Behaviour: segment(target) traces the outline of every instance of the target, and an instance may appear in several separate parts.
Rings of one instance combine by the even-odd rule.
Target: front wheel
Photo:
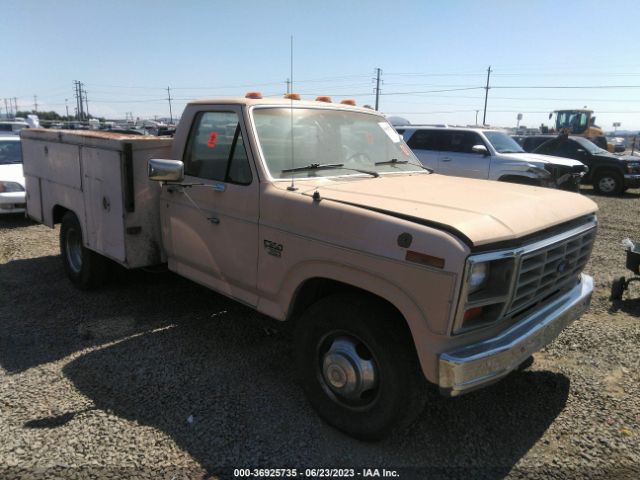
[[[296,358],[299,376],[309,401],[325,421],[352,436],[367,440],[381,439],[395,429],[409,424],[421,411],[425,400],[425,380],[420,369],[410,335],[403,320],[393,308],[372,297],[350,294],[336,294],[318,301],[304,313],[296,328]]]
[[[621,195],[624,190],[624,181],[622,175],[614,171],[604,171],[602,172],[597,172],[594,179],[594,188],[596,192],[605,195]]]
[[[81,227],[76,215],[72,212],[67,212],[62,219],[60,234],[60,248],[62,257],[63,265],[68,277],[75,286],[81,289],[90,289],[95,288],[102,284],[104,280],[107,265],[104,257],[84,247]]]

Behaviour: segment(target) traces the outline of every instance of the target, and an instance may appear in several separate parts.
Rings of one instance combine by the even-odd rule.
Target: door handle
[[[220,192],[224,192],[226,189],[226,185],[223,183],[215,183],[217,184],[212,184],[211,187],[214,191]]]
[[[212,224],[217,225],[220,223],[220,219],[216,217],[211,217],[207,219],[212,223]]]
[[[443,157],[441,160],[441,161],[446,162],[450,162],[452,159],[449,157]]]

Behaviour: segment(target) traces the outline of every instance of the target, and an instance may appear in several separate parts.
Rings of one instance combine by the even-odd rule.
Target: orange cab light
[[[295,100],[300,100],[301,98],[300,94],[296,93],[288,93],[284,95],[285,100],[286,99]]]
[[[330,96],[318,96],[317,98],[316,96],[316,101],[320,102],[331,103],[332,103],[332,100]]]
[[[356,106],[356,104],[355,100],[351,99],[344,99],[346,100],[342,100],[340,103],[345,105]]]
[[[247,92],[245,96],[245,98],[252,99],[261,99],[263,98],[261,92],[254,91],[256,92]]]
[[[482,314],[484,308],[480,307],[474,307],[465,311],[463,318],[463,321],[466,322],[475,318]]]

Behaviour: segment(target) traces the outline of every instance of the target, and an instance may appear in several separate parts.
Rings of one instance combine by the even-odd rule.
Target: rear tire
[[[596,172],[593,181],[595,191],[600,194],[610,196],[623,194],[624,188],[624,181],[622,175],[617,172],[609,170]]]
[[[73,212],[67,212],[62,219],[60,234],[60,247],[63,264],[67,276],[76,287],[85,290],[96,288],[101,285],[104,281],[106,274],[107,265],[104,257],[84,247],[81,225]]]
[[[354,437],[366,440],[377,440],[389,435],[393,430],[408,425],[422,410],[426,399],[425,388],[427,383],[422,374],[410,335],[402,317],[389,305],[375,298],[359,294],[337,294],[322,299],[308,308],[297,324],[295,334],[296,362],[301,383],[310,402],[323,419],[336,428]]]

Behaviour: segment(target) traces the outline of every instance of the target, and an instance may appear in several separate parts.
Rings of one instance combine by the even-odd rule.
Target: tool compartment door
[[[86,147],[82,147],[83,185],[86,217],[85,245],[89,248],[108,257],[122,262],[126,260],[124,225],[123,198],[122,155],[120,151]]]

